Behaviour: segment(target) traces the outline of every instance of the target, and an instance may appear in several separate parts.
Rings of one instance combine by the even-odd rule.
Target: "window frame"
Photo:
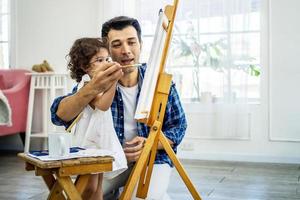
[[[262,0],[260,0],[260,5],[261,5],[257,11],[258,13],[259,11],[259,17],[260,23],[256,30],[232,30],[232,24],[231,20],[232,14],[230,13],[227,14],[222,17],[226,17],[227,24],[226,25],[226,30],[228,31],[210,32],[200,32],[199,29],[199,25],[201,18],[196,18],[192,20],[196,20],[197,24],[197,30],[195,31],[197,35],[198,39],[202,36],[219,35],[226,35],[227,43],[231,44],[232,37],[236,34],[240,34],[244,35],[253,33],[258,34],[259,41],[258,50],[261,51],[262,42],[261,40],[263,32],[262,31],[261,22],[262,14],[263,4]],[[260,104],[261,100],[261,77],[258,78],[258,83],[254,86],[258,88],[257,94],[258,92],[258,98],[254,98],[248,97],[248,103],[251,104]],[[174,69],[182,67],[189,68],[194,68],[196,67],[190,64],[188,65],[177,65],[171,64],[171,65],[167,67],[170,68]],[[258,56],[258,61],[251,64],[261,66],[262,61],[261,52]],[[155,34],[143,34],[142,37],[144,38],[153,39],[154,35]],[[185,104],[186,103],[192,102],[193,97],[189,97],[191,98],[182,98]],[[230,55],[232,53],[231,46],[230,44],[227,50]],[[228,57],[230,58],[230,62],[234,61],[233,57],[229,55]],[[217,98],[216,101],[217,103],[220,98]],[[177,36],[173,33],[173,37]],[[180,34],[183,35],[185,34]]]

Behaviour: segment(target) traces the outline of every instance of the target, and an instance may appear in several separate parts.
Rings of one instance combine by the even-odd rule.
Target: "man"
[[[104,194],[106,194],[113,190],[125,185],[134,163],[138,160],[149,132],[149,127],[134,120],[134,115],[144,76],[146,64],[139,68],[128,68],[120,67],[115,64],[108,64],[104,69],[100,69],[96,73],[102,76],[104,80],[109,80],[113,83],[118,80],[118,83],[115,95],[111,108],[116,132],[119,139],[124,148],[129,167],[127,171],[115,178],[110,180],[104,180],[103,186]],[[141,30],[139,23],[136,19],[120,16],[112,19],[103,24],[102,29],[102,37],[107,38],[111,56],[114,61],[122,66],[139,63],[139,59],[142,47]],[[72,121],[91,100],[98,94],[94,93],[105,91],[109,86],[108,81],[100,84],[100,78],[96,82],[95,78],[78,92],[67,97],[60,97],[55,100],[51,109],[53,124],[69,126]],[[175,152],[184,135],[187,126],[185,116],[174,84],[172,84],[169,96],[162,130],[168,139]],[[148,195],[148,199],[163,199],[167,189],[172,167],[173,165],[164,150],[158,150],[151,179]],[[73,93],[78,89],[75,86]],[[159,143],[159,148],[162,148]]]

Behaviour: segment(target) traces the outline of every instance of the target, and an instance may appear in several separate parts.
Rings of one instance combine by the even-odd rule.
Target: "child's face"
[[[103,66],[104,63],[111,62],[111,58],[110,57],[107,49],[105,48],[100,48],[100,49],[97,54],[92,57],[90,61],[90,66],[86,71],[88,75],[92,78],[93,76],[94,71],[99,67]]]

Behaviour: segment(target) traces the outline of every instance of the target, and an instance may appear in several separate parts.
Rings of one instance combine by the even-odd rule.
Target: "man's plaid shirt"
[[[172,83],[170,91],[166,108],[162,130],[165,136],[169,139],[174,142],[173,148],[176,153],[177,147],[180,143],[185,135],[185,131],[187,127],[187,123],[183,109],[174,83]],[[111,106],[111,110],[113,118],[114,126],[115,130],[121,144],[123,144],[124,140],[124,113],[123,102],[120,90],[117,87],[115,95]],[[73,120],[69,122],[65,122],[56,115],[57,108],[60,102],[64,97],[74,94],[77,90],[77,86],[75,86],[72,92],[65,96],[62,96],[55,99],[51,107],[51,119],[54,124],[59,126],[63,125],[67,128],[72,122]],[[158,164],[167,163],[171,166],[173,166],[171,161],[164,150],[158,150],[157,153],[155,163]],[[137,135],[143,137],[147,138],[150,130],[145,124],[137,122],[137,128],[138,132]],[[137,98],[138,100],[143,81],[146,68],[146,64],[143,64],[143,66],[139,68],[139,72],[138,91]]]

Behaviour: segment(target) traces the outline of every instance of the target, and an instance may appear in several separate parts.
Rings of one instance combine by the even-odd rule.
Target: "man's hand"
[[[144,144],[146,140],[146,138],[137,136],[136,137],[129,141],[125,142],[124,152],[127,159],[128,163],[132,162],[137,161],[140,156],[141,153],[144,146]]]
[[[120,64],[119,64],[115,62],[109,62],[111,63],[106,63],[88,72],[92,78],[90,82],[89,83],[91,88],[95,90],[96,90],[98,94],[106,91],[107,90],[120,79],[123,75]]]

